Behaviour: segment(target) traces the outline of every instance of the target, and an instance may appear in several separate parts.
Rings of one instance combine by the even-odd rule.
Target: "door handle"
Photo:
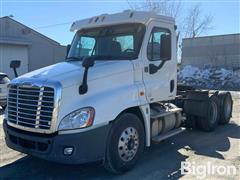
[[[170,93],[172,93],[174,91],[175,87],[175,82],[176,81],[172,80],[170,82]]]
[[[144,67],[144,72],[147,73],[149,72],[149,67],[147,66]]]
[[[149,73],[152,74],[156,73],[156,72],[162,68],[165,63],[165,61],[161,61],[161,63],[157,66],[154,64],[149,64]]]

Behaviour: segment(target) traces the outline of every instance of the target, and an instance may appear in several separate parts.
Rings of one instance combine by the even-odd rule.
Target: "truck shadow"
[[[158,144],[154,144],[151,148],[147,148],[137,166],[131,171],[123,175],[113,175],[105,171],[103,167],[98,163],[96,163],[85,165],[72,166],[53,163],[27,156],[7,165],[0,167],[0,179],[16,179],[14,178],[23,179],[168,179],[177,179],[182,176],[180,172],[181,162],[186,160],[191,154],[195,154],[205,156],[221,159],[225,158],[219,151],[225,152],[229,150],[231,145],[229,139],[229,138],[240,139],[240,126],[232,122],[225,126],[219,126],[217,130],[210,133],[206,133],[194,130],[189,130],[175,137],[170,138]]]

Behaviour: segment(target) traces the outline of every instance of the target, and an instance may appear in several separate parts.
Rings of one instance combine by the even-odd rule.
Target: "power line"
[[[54,27],[59,26],[72,24],[74,22],[72,21],[70,22],[66,22],[55,24],[46,25],[42,26],[35,27],[32,29],[41,29]]]
[[[69,25],[73,23],[75,21],[70,21],[68,22],[59,23],[55,24],[51,24],[42,26],[33,27],[33,29],[41,29],[50,28],[58,26]],[[139,6],[137,7],[133,7],[135,8],[131,7],[132,10],[138,10],[149,7],[150,6]],[[130,4],[129,5],[130,7]]]
[[[69,21],[71,22],[66,22],[54,24],[52,24],[41,26],[35,27],[32,29],[41,29],[50,28],[58,26],[67,25],[71,24],[75,21]],[[130,6],[130,9],[133,10],[139,10],[150,6],[147,5],[146,7],[146,5],[144,6],[133,7],[129,1],[127,1],[129,6]]]

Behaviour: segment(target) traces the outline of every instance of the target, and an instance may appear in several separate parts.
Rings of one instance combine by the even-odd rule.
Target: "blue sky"
[[[69,30],[71,23],[76,20],[93,16],[105,13],[115,13],[129,8],[127,1],[123,0],[0,0],[0,16],[7,16],[12,14],[16,20],[63,44],[65,45],[71,42],[73,35]],[[195,5],[196,3],[200,4],[204,14],[210,13],[214,16],[213,23],[214,28],[204,35],[216,35],[223,34],[240,33],[240,0],[192,0],[182,0],[182,6],[183,8],[181,12],[183,15],[189,7]],[[141,2],[141,0],[131,0],[135,3]],[[48,26],[50,25],[56,25],[54,26]]]

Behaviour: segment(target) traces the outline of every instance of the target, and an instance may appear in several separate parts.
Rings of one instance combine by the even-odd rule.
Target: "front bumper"
[[[3,125],[5,134],[5,138],[7,146],[17,151],[47,160],[61,163],[66,164],[80,164],[85,163],[92,162],[104,159],[108,133],[111,125],[107,125],[87,131],[79,133],[59,135],[57,133],[49,135],[45,135],[37,133],[33,133],[20,130],[7,125],[7,123],[5,119]],[[63,155],[63,149],[67,147],[73,147],[73,153],[70,155]]]

